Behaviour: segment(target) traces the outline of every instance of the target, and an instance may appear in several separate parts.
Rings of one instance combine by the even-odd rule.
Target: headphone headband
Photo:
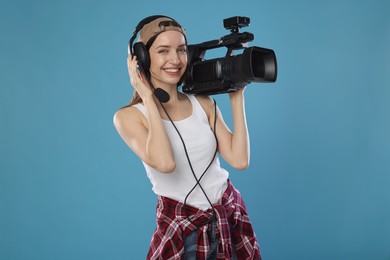
[[[159,18],[167,18],[172,20],[175,21],[173,18],[163,15],[151,15],[153,16],[149,16],[141,20],[137,25],[133,31],[132,37],[130,38],[129,43],[129,51],[132,56],[134,52],[133,49],[133,45],[134,41],[137,36],[138,32],[147,24]]]

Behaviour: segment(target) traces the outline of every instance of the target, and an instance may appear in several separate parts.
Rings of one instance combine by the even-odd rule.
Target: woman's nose
[[[170,62],[173,64],[179,64],[181,61],[179,55],[176,51],[172,51],[170,55]]]

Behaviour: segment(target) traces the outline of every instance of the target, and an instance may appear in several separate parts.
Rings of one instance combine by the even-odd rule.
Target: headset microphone
[[[164,90],[161,88],[155,88],[154,90],[154,94],[159,101],[163,103],[167,103],[170,99],[170,97],[168,93]]]
[[[170,99],[169,93],[164,90],[165,89],[159,88],[155,88],[149,77],[146,76],[145,78],[148,83],[153,90],[154,92],[155,97],[162,103],[167,103]],[[145,75],[146,75],[143,66],[138,66],[139,70]],[[150,75],[150,72],[149,73]]]

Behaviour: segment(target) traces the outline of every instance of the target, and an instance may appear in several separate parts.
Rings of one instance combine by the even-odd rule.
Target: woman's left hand
[[[246,86],[243,87],[234,92],[230,92],[228,93],[230,98],[232,98],[236,96],[243,95],[246,88]]]

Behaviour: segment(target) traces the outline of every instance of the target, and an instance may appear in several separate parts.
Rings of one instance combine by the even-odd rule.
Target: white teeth
[[[177,72],[180,70],[178,69],[165,69],[165,71],[175,73],[173,72]]]

